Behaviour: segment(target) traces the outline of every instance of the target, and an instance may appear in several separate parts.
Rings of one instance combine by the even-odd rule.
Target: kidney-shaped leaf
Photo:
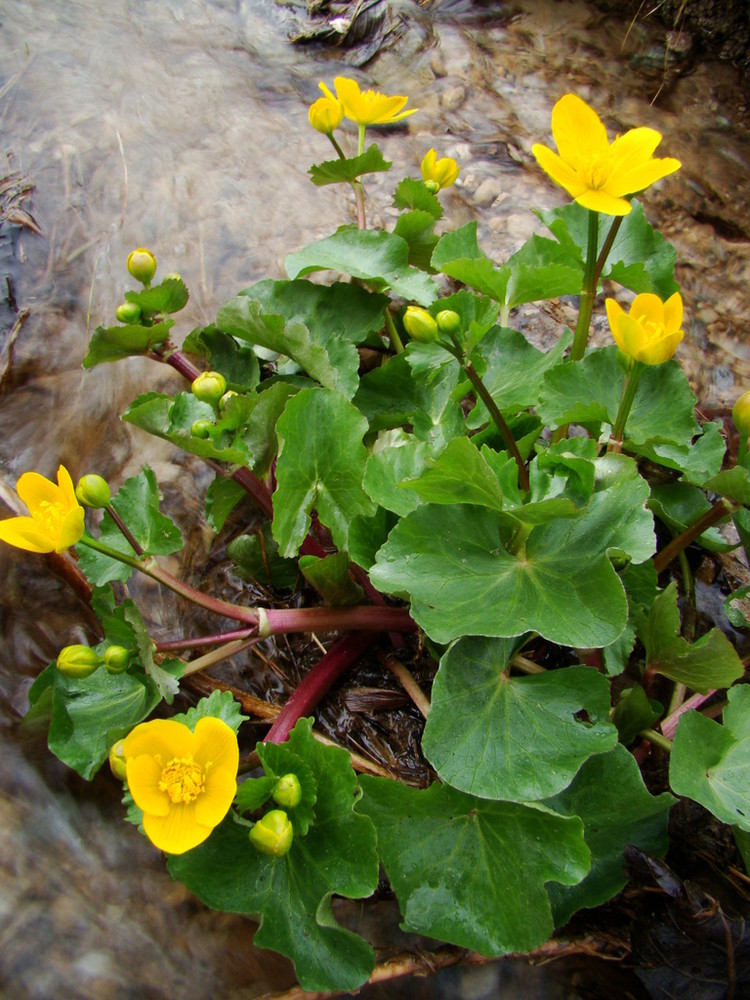
[[[577,817],[563,817],[540,806],[480,800],[437,782],[422,791],[389,780],[363,776],[361,783],[365,794],[357,809],[369,815],[377,829],[379,853],[401,907],[404,928],[489,955],[526,951],[543,943],[552,933],[553,922],[545,884],[552,881],[570,885],[579,882],[589,869],[590,854],[583,840],[583,825]]]
[[[606,720],[610,708],[609,681],[589,667],[568,667],[531,676],[511,677],[508,672],[514,644],[507,640],[468,638],[455,643],[443,657],[432,690],[431,708],[423,738],[423,751],[443,781],[466,792],[485,798],[525,802],[546,798],[566,788],[586,758],[611,749],[617,741],[617,729]]]

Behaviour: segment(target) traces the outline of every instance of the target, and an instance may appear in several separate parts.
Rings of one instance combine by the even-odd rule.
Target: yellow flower
[[[338,100],[343,108],[343,115],[361,126],[392,123],[399,121],[414,113],[418,109],[402,110],[408,100],[408,96],[387,96],[373,90],[361,91],[357,82],[350,78],[336,76],[334,83],[336,90],[336,98],[323,82],[318,85],[329,100]]]
[[[331,95],[320,98],[310,106],[308,115],[310,123],[315,129],[324,134],[330,135],[340,124],[343,118],[344,112],[341,102]]]
[[[235,796],[239,754],[236,736],[229,726],[218,718],[206,717],[198,720],[193,733],[185,724],[172,720],[154,720],[136,726],[123,742],[128,786],[136,804],[144,812],[143,823],[145,832],[155,846],[168,853],[181,854],[203,842],[226,815]]]
[[[616,138],[610,146],[605,128],[595,111],[576,95],[566,94],[556,104],[552,113],[552,130],[558,153],[541,144],[534,144],[532,151],[540,166],[580,204],[587,209],[615,216],[627,215],[632,208],[624,196],[641,191],[656,181],[680,168],[680,162],[672,158],[654,158],[653,153],[662,138],[659,132],[645,127],[635,128]]]
[[[424,182],[431,182],[438,185],[438,190],[452,185],[458,177],[460,168],[453,158],[446,157],[438,160],[435,149],[430,149],[421,163],[421,172]]]
[[[9,518],[0,522],[0,540],[19,548],[38,553],[63,552],[80,540],[84,532],[84,508],[77,502],[71,477],[67,470],[61,465],[57,473],[57,485],[36,472],[27,472],[20,477],[17,484],[17,494],[28,508],[30,515]]]
[[[636,296],[627,314],[614,299],[606,299],[606,310],[613,337],[618,347],[631,358],[648,365],[658,365],[670,359],[684,336],[684,332],[681,328],[683,313],[683,305],[680,293],[676,292],[665,303],[653,293],[642,293]]]

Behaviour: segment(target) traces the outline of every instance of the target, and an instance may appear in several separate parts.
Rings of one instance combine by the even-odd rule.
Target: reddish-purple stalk
[[[170,652],[185,649],[201,648],[207,646],[227,643],[248,638],[256,631],[256,626],[248,628],[234,630],[211,635],[194,637],[156,643],[157,652]]]
[[[347,634],[337,641],[311,669],[292,693],[264,739],[266,743],[284,743],[298,720],[309,713],[338,679],[377,638],[377,634],[372,632],[362,632]]]
[[[663,735],[669,739],[673,739],[678,724],[681,717],[687,712],[691,710],[697,710],[708,701],[716,694],[716,690],[710,690],[705,693],[698,693],[689,698],[672,713],[662,721],[660,728]]]
[[[708,529],[733,513],[736,508],[732,503],[722,497],[716,504],[678,535],[660,552],[653,557],[653,565],[657,573],[661,572],[692,542]]]

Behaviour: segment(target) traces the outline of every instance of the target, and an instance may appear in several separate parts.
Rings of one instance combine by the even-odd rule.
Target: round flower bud
[[[458,333],[461,327],[461,319],[458,313],[452,310],[443,310],[436,315],[436,320],[439,330],[446,333]]]
[[[169,280],[181,281],[181,275],[177,272],[171,272],[163,277],[162,282]]]
[[[131,325],[139,323],[141,316],[141,308],[135,303],[125,302],[116,308],[115,315],[118,321],[125,324]]]
[[[106,481],[100,476],[96,474],[87,474],[80,478],[75,488],[75,496],[82,505],[96,509],[108,506],[111,498],[110,489]]]
[[[309,122],[315,129],[324,134],[330,135],[341,123],[344,113],[343,107],[339,101],[331,95],[320,98],[309,107]]]
[[[192,423],[190,430],[192,436],[203,439],[209,438],[212,429],[214,425],[208,419],[198,419]]]
[[[424,182],[428,191],[433,194],[437,194],[440,190],[440,186],[438,182],[434,180],[428,180]]]
[[[114,776],[121,781],[125,781],[126,777],[126,760],[124,754],[124,740],[118,740],[111,747],[109,753],[109,766]]]
[[[737,400],[732,410],[732,415],[735,426],[741,435],[750,437],[750,390],[746,390]]]
[[[272,793],[272,797],[277,804],[286,808],[294,808],[300,803],[302,796],[302,790],[300,782],[297,776],[293,773],[288,773],[280,778],[277,782]]]
[[[156,271],[157,263],[155,256],[148,249],[142,248],[138,248],[129,254],[126,264],[127,269],[131,276],[145,285],[149,284]]]
[[[408,306],[403,317],[403,324],[408,334],[413,340],[424,343],[430,343],[436,340],[438,329],[436,321],[428,311],[418,306]]]
[[[193,394],[200,400],[215,406],[226,392],[226,380],[220,373],[211,371],[201,373],[193,382],[191,387]]]
[[[262,817],[252,828],[249,832],[249,839],[253,846],[262,853],[277,857],[281,857],[288,853],[291,847],[293,838],[293,827],[286,813],[282,810],[271,810]]]
[[[127,669],[130,658],[130,651],[125,647],[118,645],[110,645],[104,650],[103,657],[107,671],[112,674],[118,674],[123,672]]]
[[[66,676],[79,679],[84,678],[96,671],[102,661],[98,653],[90,647],[79,644],[74,644],[63,648],[58,655],[57,662],[57,669]]]

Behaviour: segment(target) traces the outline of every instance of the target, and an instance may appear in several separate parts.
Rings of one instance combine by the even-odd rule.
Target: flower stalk
[[[730,515],[737,509],[736,505],[722,497],[714,506],[678,535],[660,552],[653,557],[653,566],[657,573],[662,572],[679,554],[683,550],[705,531]]]
[[[597,284],[597,277],[598,223],[599,213],[589,209],[588,220],[588,237],[587,254],[580,301],[578,318],[570,353],[570,359],[574,361],[581,360],[584,355],[588,341],[589,332]]]
[[[625,377],[620,401],[608,448],[608,453],[620,453],[624,439],[625,429],[645,366],[642,363],[630,360]]]

